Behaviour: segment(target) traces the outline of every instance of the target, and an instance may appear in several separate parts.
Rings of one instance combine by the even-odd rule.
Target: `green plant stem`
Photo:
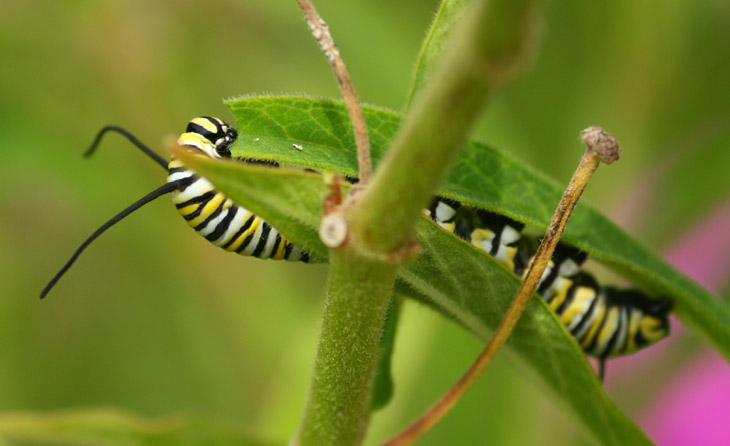
[[[477,1],[468,8],[451,42],[433,76],[416,97],[390,151],[386,154],[368,189],[358,196],[358,206],[351,208],[353,243],[362,242],[362,249],[383,253],[391,253],[404,243],[405,236],[411,232],[415,221],[450,168],[480,111],[495,89],[511,77],[521,65],[536,29],[536,1],[522,0]]]
[[[417,218],[450,167],[483,105],[495,87],[505,81],[521,62],[534,28],[535,2],[524,0],[478,0],[459,23],[460,27],[433,79],[418,96],[392,147],[373,178],[372,183],[361,192],[350,196],[343,206],[325,217],[319,234],[341,234],[324,241],[330,248],[330,276],[320,339],[308,396],[301,425],[293,443],[304,446],[344,446],[361,444],[367,426],[372,385],[379,352],[379,340],[383,329],[387,305],[391,295],[398,263],[406,260],[414,251],[408,248]]]
[[[294,443],[301,445],[352,445],[361,443],[367,426],[373,380],[380,353],[380,340],[397,267],[396,265],[363,258],[347,249],[336,249],[331,251],[330,260],[331,268],[322,326],[306,410]]]

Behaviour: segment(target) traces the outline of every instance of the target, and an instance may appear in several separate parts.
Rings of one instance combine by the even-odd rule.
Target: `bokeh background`
[[[190,118],[203,114],[232,119],[220,99],[244,94],[297,93],[328,97],[339,96],[329,68],[310,37],[294,1],[256,2],[239,0],[95,1],[9,0],[0,4],[0,191],[0,413],[46,412],[89,407],[115,407],[150,419],[182,411],[227,420],[260,438],[284,443],[298,425],[316,344],[327,267],[264,262],[224,253],[193,233],[164,198],[136,213],[94,243],[44,302],[36,298],[44,285],[84,238],[110,217],[163,182],[166,174],[121,138],[110,135],[92,160],[80,156],[101,125],[121,124],[162,153],[166,137],[180,133]],[[589,2],[570,0],[547,5],[542,43],[526,73],[496,96],[475,133],[565,183],[582,152],[577,135],[586,125],[602,125],[620,139],[624,152],[621,162],[598,173],[585,198],[716,293],[728,300],[730,209],[730,3],[721,0],[694,2],[676,0]],[[672,443],[671,429],[703,431],[718,441],[730,430],[668,409],[696,404],[705,421],[713,414],[730,419],[730,368],[693,334],[679,327],[671,340],[637,357],[610,362],[606,387],[618,406],[662,444]],[[317,0],[318,10],[328,20],[363,102],[400,110],[408,90],[413,62],[438,2],[419,0]],[[453,413],[418,444],[583,444],[587,438],[555,404],[499,358]],[[420,305],[406,303],[393,362],[397,390],[392,404],[374,416],[367,443],[376,444],[422,411],[459,377],[483,346],[475,337]],[[714,379],[711,403],[695,391]],[[598,274],[608,281],[621,281],[597,266]]]

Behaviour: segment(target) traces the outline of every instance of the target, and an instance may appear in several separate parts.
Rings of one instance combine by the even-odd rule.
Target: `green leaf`
[[[298,97],[277,97],[261,96],[231,100],[227,103],[235,115],[241,136],[232,149],[237,156],[268,159],[356,176],[357,169],[354,140],[345,107],[339,102]],[[730,358],[730,309],[717,298],[681,274],[597,211],[584,203],[579,203],[566,228],[563,239],[585,250],[595,258],[625,276],[636,284],[658,294],[667,295],[673,299],[677,315],[688,325],[707,338],[726,358]],[[467,204],[498,212],[544,231],[562,194],[561,186],[537,171],[517,161],[505,153],[478,141],[469,141],[439,193]],[[375,167],[398,127],[400,115],[383,109],[364,107],[364,113],[369,128],[373,163]],[[576,147],[576,162],[582,153],[582,148]],[[292,144],[298,144],[303,150],[294,149]]]
[[[583,421],[582,426],[605,444],[651,444],[644,435],[610,400],[604,391],[585,355],[543,299],[536,295],[529,303],[503,350],[530,382],[538,383],[578,418]],[[457,321],[486,341],[502,319],[519,287],[521,280],[500,265],[495,259],[424,218],[418,225],[418,238],[425,252],[414,261],[402,267],[399,273],[401,280],[397,288],[398,292],[435,307],[443,314]]]
[[[275,160],[282,163],[356,175],[356,158],[353,139],[345,107],[337,102],[297,97],[249,97],[228,102],[237,119],[240,138],[232,148],[234,156]],[[488,256],[424,219],[417,232],[426,252],[417,261],[402,268],[400,291],[424,301],[485,339],[493,330],[512,299],[519,280]],[[598,440],[618,444],[648,442],[639,430],[618,411],[606,395],[580,349],[541,300],[533,299],[508,344],[509,355],[565,406]],[[704,326],[702,331],[727,355],[730,348],[728,310],[706,292],[679,274],[589,206],[580,203],[566,231],[566,238],[649,289],[664,292],[673,297],[680,314],[687,321]],[[316,235],[322,192],[321,178],[292,170],[269,170],[256,166],[192,157],[188,164],[235,200],[270,221],[284,234],[319,257],[325,252]],[[483,143],[470,141],[440,193],[465,203],[496,211],[544,229],[562,192],[556,183]],[[366,107],[365,115],[370,129],[373,159],[376,165],[398,126],[400,116],[385,110]]]
[[[400,269],[399,293],[420,300],[460,323],[486,340],[497,324],[517,288],[519,279],[501,266],[488,255],[465,243],[424,218],[418,228],[418,235],[425,251],[416,261]],[[645,443],[645,439],[639,430],[617,410],[605,394],[583,353],[540,298],[531,302],[507,345],[507,349],[522,367],[529,370],[534,382],[539,384],[571,410],[575,417],[584,421],[583,425],[599,439],[616,439],[617,443]],[[250,196],[251,184],[262,184],[265,173],[261,167],[232,162],[219,161],[180,152],[179,156],[192,168],[210,180],[222,191],[238,202],[283,228],[272,216],[284,217],[283,213],[267,204],[290,200],[289,205],[313,217],[319,215],[318,200],[296,201],[298,197],[281,193],[282,187],[265,188],[257,191],[255,199]],[[290,169],[270,170],[274,178],[295,190],[316,191],[322,179]],[[292,235],[282,229],[282,233],[296,242],[312,245],[317,243],[315,231],[313,227],[309,236]]]
[[[402,302],[399,297],[395,296],[391,299],[389,306],[384,329],[381,337],[380,346],[380,356],[372,392],[371,411],[376,411],[386,406],[392,398],[394,386],[391,367],[391,361],[393,353],[400,310]]]
[[[429,28],[429,31],[423,43],[417,59],[413,74],[411,89],[407,98],[405,107],[406,111],[410,106],[416,93],[421,90],[426,79],[428,79],[440,57],[447,45],[452,33],[455,28],[455,24],[461,16],[466,2],[463,0],[443,0]]]
[[[117,410],[103,409],[68,411],[44,415],[28,413],[13,413],[0,416],[0,444],[46,446],[89,446],[94,445],[117,446],[135,446],[142,445],[157,446],[172,445],[177,446],[210,444],[250,446],[265,446],[274,444],[257,440],[226,423],[202,417],[184,416],[170,416],[155,420],[146,420]]]

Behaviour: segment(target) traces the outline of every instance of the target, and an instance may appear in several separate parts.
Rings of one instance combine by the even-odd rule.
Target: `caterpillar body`
[[[168,165],[168,184],[177,184],[176,189],[172,193],[172,199],[178,211],[191,227],[213,244],[226,250],[265,259],[277,259],[309,261],[309,255],[293,244],[268,223],[245,208],[236,204],[222,193],[215,190],[214,186],[206,179],[196,175],[184,166],[182,162],[173,157]],[[208,117],[200,117],[192,120],[178,140],[178,144],[195,148],[214,158],[231,158],[230,145],[237,137],[236,131],[219,119]]]
[[[639,291],[600,286],[592,276],[580,269],[587,254],[560,242],[538,287],[538,292],[548,303],[585,352],[601,360],[601,376],[605,359],[614,356],[628,354],[654,343],[669,333],[668,314],[671,308],[668,300],[651,298]],[[89,244],[104,231],[143,205],[170,192],[177,210],[190,226],[212,243],[228,251],[259,258],[309,262],[313,259],[264,220],[215,189],[211,182],[188,169],[182,162],[174,157],[168,163],[124,129],[108,125],[100,131],[86,155],[93,153],[105,133],[111,131],[121,134],[168,171],[167,183],[136,202],[99,228],[80,246],[71,258],[42,291],[42,299]],[[522,236],[523,224],[498,214],[466,206],[454,200],[436,197],[424,214],[443,228],[489,254],[519,276],[525,273],[537,246],[537,238]],[[178,139],[178,145],[190,147],[212,158],[226,158],[245,162],[260,163],[277,166],[275,162],[233,157],[229,148],[237,137],[236,131],[220,119],[211,117],[197,117],[190,121],[185,131]]]
[[[585,352],[600,359],[602,377],[605,359],[612,357],[629,354],[654,343],[668,335],[670,330],[668,315],[672,304],[666,299],[654,299],[637,290],[600,286],[593,276],[581,270],[581,266],[587,258],[587,254],[560,241],[538,285],[537,291],[556,313],[561,322],[572,335]],[[527,271],[539,244],[538,238],[520,235],[524,225],[507,217],[480,209],[463,206],[457,201],[436,197],[426,212],[429,217],[443,228],[488,253],[506,267],[522,277]]]

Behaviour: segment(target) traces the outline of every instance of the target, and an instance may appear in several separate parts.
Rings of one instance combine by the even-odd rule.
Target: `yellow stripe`
[[[447,231],[453,233],[455,230],[455,223],[451,222],[452,223],[443,223],[439,225]]]
[[[230,224],[226,231],[227,235],[228,233],[228,237],[224,239],[219,242],[216,242],[216,245],[221,247],[228,243],[235,235],[238,230],[241,226],[240,224],[236,229],[229,232],[230,228]],[[244,223],[251,217],[252,213],[248,211],[244,211],[247,213],[239,220]],[[242,213],[244,208],[239,207],[237,213]],[[229,208],[232,203],[229,198],[229,203],[224,204],[224,206],[229,205]],[[236,216],[232,222],[239,218]]]
[[[281,237],[281,241],[277,249],[277,250],[270,258],[277,260],[280,260],[284,258],[286,245],[290,242],[287,239],[280,235]]]
[[[184,167],[184,165],[180,160],[176,158],[172,158],[168,164],[168,169],[179,168]]]
[[[597,343],[601,345],[608,341],[614,332],[615,332],[619,317],[619,308],[614,306],[609,311],[607,319],[598,335]]]
[[[212,133],[216,133],[217,129],[215,125],[208,120],[208,119],[200,117],[196,117],[198,118],[194,118],[191,122],[200,126]]]
[[[568,291],[574,282],[571,280],[566,278],[562,278],[560,285],[558,289],[554,290],[555,294],[554,298],[550,301],[550,305],[553,311],[557,311],[559,307],[563,304],[567,296]]]
[[[591,327],[589,331],[586,335],[581,343],[581,347],[584,349],[590,345],[598,330],[600,322],[602,321],[605,315],[606,311],[606,307],[603,302],[599,302],[596,304],[600,306],[597,317],[593,318]]]
[[[592,301],[597,296],[594,289],[587,287],[579,287],[574,294],[573,299],[568,307],[561,315],[561,322],[565,325],[569,325],[571,321],[582,313],[586,311]]]
[[[202,148],[207,144],[212,146],[214,144],[206,138],[201,135],[197,133],[188,132],[182,134],[179,138],[177,142],[180,145],[189,145],[203,149]]]
[[[479,228],[472,231],[471,236],[471,243],[478,247],[483,249],[483,241],[492,241],[495,234],[491,231],[487,229]]]
[[[662,322],[658,319],[652,316],[645,315],[641,320],[640,324],[641,328],[641,332],[645,339],[650,343],[656,342],[660,339],[666,334],[664,329],[662,331]]]
[[[235,240],[230,246],[225,249],[228,251],[234,251],[241,246],[246,237],[254,232],[258,227],[261,224],[262,220],[260,217],[255,217],[250,227]]]
[[[178,209],[178,212],[183,216],[189,215],[190,214],[196,211],[201,204],[202,203],[195,203]]]
[[[641,314],[636,310],[631,310],[630,318],[627,336],[628,336],[628,341],[626,347],[623,351],[623,353],[630,353],[638,349],[635,339],[637,333],[640,328],[641,322]]]
[[[204,208],[201,211],[199,215],[188,222],[190,226],[195,227],[201,223],[213,213],[218,207],[226,198],[222,193],[217,193],[206,203]]]
[[[505,247],[505,258],[503,263],[510,271],[514,271],[515,268],[514,263],[514,259],[518,251],[517,248],[513,247]]]

